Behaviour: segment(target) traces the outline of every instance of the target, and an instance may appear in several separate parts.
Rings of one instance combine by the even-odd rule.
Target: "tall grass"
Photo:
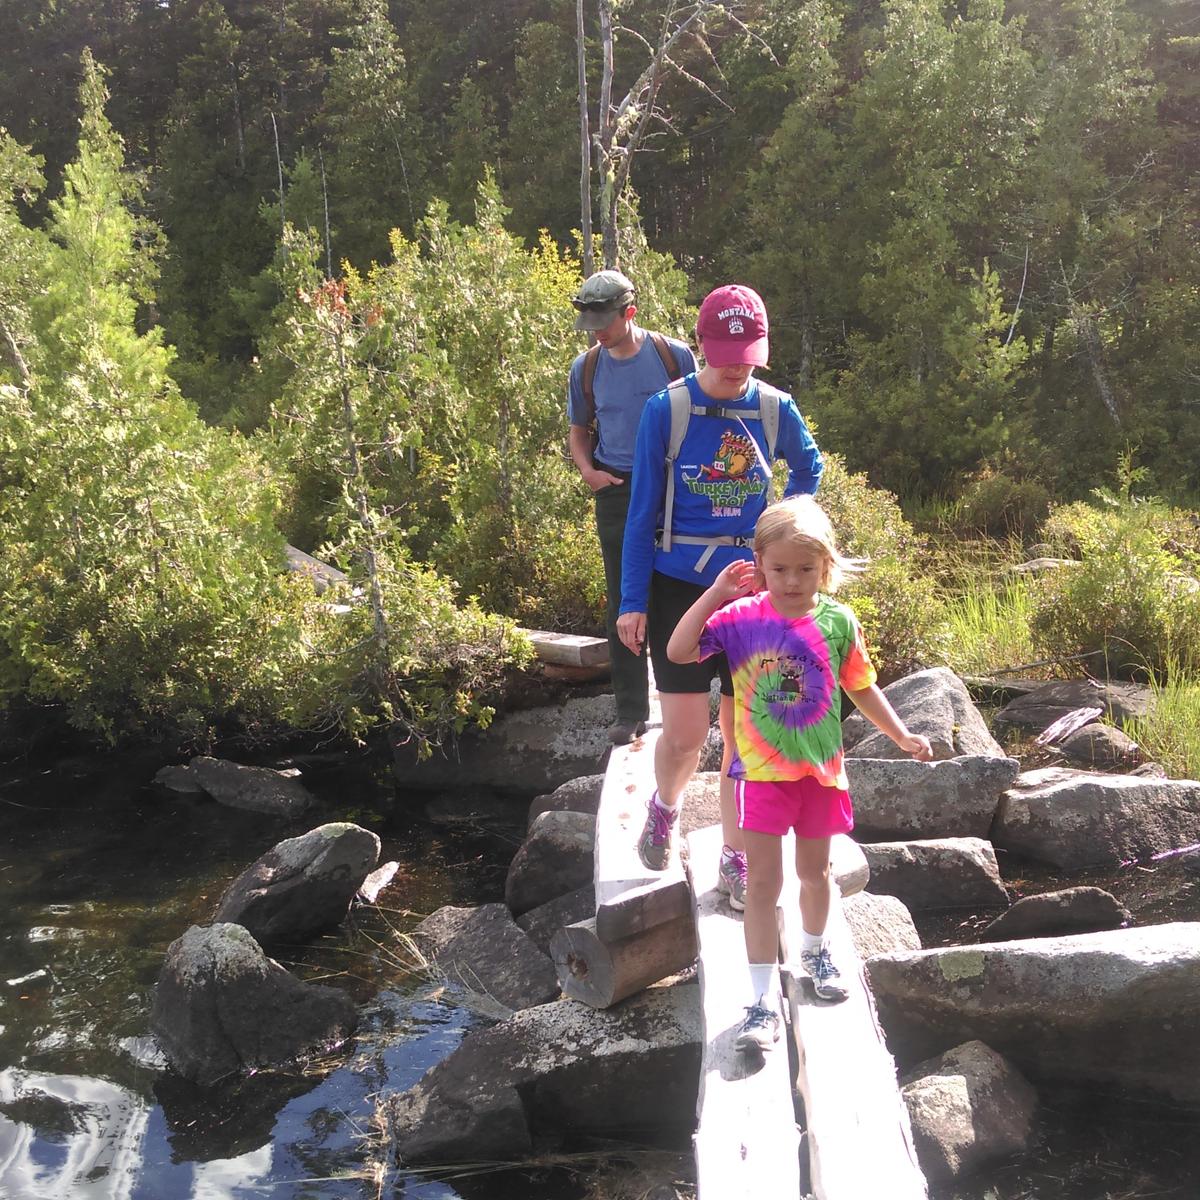
[[[1127,719],[1124,723],[1125,730],[1139,745],[1145,758],[1160,763],[1172,779],[1200,780],[1200,676],[1176,667],[1151,677],[1152,703],[1146,716]]]
[[[960,590],[950,596],[946,605],[946,617],[949,630],[948,663],[958,674],[983,674],[1036,661],[1039,657],[1035,649],[1031,629],[1031,620],[1034,609],[1032,586],[1025,579],[998,581],[980,575],[964,580]]]

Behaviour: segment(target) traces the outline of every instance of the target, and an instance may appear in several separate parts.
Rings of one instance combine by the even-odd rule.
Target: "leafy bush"
[[[849,557],[867,559],[865,572],[848,580],[837,595],[853,607],[862,624],[882,678],[887,681],[944,659],[945,636],[943,607],[929,584],[924,560],[925,544],[904,518],[894,494],[870,487],[865,475],[849,473],[841,456],[829,453],[817,498],[830,516],[839,540],[839,549]]]
[[[1012,535],[1020,536],[1038,527],[1046,519],[1051,499],[1049,489],[1036,479],[1016,476],[1005,470],[984,467],[970,479],[954,507],[954,524],[965,531],[1000,537]]]
[[[1074,504],[1054,511],[1044,530],[1051,546],[1080,554],[1080,567],[1043,575],[1038,582],[1033,631],[1040,650],[1044,655],[1100,652],[1109,672],[1120,675],[1163,673],[1174,660],[1188,670],[1200,664],[1200,588],[1195,577],[1198,558],[1194,549],[1195,529],[1191,516],[1155,502],[1101,494],[1097,505]]]

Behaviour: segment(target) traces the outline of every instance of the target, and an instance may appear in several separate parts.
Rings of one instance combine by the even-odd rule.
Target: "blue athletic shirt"
[[[599,355],[593,385],[599,439],[594,454],[598,461],[621,472],[629,472],[633,467],[635,441],[640,417],[648,399],[670,382],[696,370],[696,360],[690,348],[676,339],[665,338],[677,365],[677,372],[668,378],[662,361],[649,333],[645,333],[639,353],[627,359],[618,359],[602,348]],[[589,423],[582,387],[582,371],[586,351],[576,357],[570,370],[568,385],[568,419],[570,424],[584,426]]]
[[[692,414],[674,466],[673,536],[733,536],[751,540],[755,525],[770,497],[770,481],[754,445],[767,452],[761,419],[736,420]],[[718,546],[701,572],[694,569],[707,547],[674,543],[669,553],[655,544],[663,519],[666,483],[665,463],[670,437],[670,403],[666,389],[648,399],[637,433],[631,494],[623,544],[621,612],[647,612],[651,573],[655,571],[708,587],[729,562],[753,557],[749,547]],[[823,467],[822,457],[792,397],[782,395],[775,455],[787,461],[789,472],[784,495],[815,494]],[[746,394],[735,401],[715,401],[701,389],[694,373],[684,379],[694,404],[717,404],[729,410],[758,410],[758,381],[752,378]]]

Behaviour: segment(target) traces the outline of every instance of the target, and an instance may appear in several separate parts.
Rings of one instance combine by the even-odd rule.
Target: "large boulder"
[[[600,1011],[566,1000],[521,1011],[499,1025],[470,1034],[451,1055],[429,1070],[412,1089],[381,1101],[377,1116],[393,1142],[401,1163],[522,1158],[531,1152],[531,1127],[568,1128],[577,1133],[603,1134],[669,1124],[694,1107],[698,1084],[702,1032],[697,987],[651,988],[610,1009]]]
[[[980,838],[946,838],[942,839],[867,844],[863,848],[870,870],[871,892],[900,898],[910,909],[932,909],[972,905],[1003,906],[1008,904],[1008,894],[1001,880],[995,853],[990,843]]]
[[[352,999],[339,989],[301,982],[265,954],[250,933],[238,924],[218,924],[205,928],[194,926],[170,945],[157,984],[151,1017],[151,1027],[168,1061],[180,1075],[204,1086],[241,1071],[290,1062],[311,1053],[324,1053],[343,1042],[356,1028],[357,1014]]]
[[[1129,735],[1113,726],[1094,721],[1069,735],[1059,744],[1062,751],[1068,758],[1090,767],[1109,768],[1138,762],[1139,746]]]
[[[551,939],[564,927],[592,918],[596,913],[596,905],[594,884],[590,882],[580,888],[527,911],[517,918],[516,923],[542,952],[549,955]]]
[[[192,780],[217,802],[231,807],[289,818],[301,815],[315,804],[315,798],[297,780],[294,773],[286,773],[265,767],[251,766],[205,756],[196,756],[189,762],[189,770]]]
[[[1190,1104],[1200,1102],[1200,923],[1176,923],[1108,932],[882,955],[869,959],[865,966],[889,1047],[902,1068],[976,1038],[1013,1061],[1032,1080],[1112,1084],[1134,1090],[1150,1090]]]
[[[921,942],[910,912],[902,902],[894,897],[858,892],[843,899],[843,913],[859,958],[865,960],[878,954],[921,949]]]
[[[1020,770],[1019,762],[1013,758],[973,755],[926,763],[906,759],[846,758],[846,769],[853,801],[856,837],[865,840],[905,840],[952,837],[988,838],[1002,794],[1012,786]]]
[[[997,727],[1008,727],[1039,734],[1056,721],[1079,709],[1097,707],[1116,724],[1129,717],[1146,715],[1152,694],[1149,688],[1141,684],[1083,679],[1050,682],[1012,700],[994,715]]]
[[[992,833],[994,845],[1067,870],[1127,862],[1200,841],[1200,782],[1107,774],[1052,767],[1022,773],[1001,799]]]
[[[434,957],[437,967],[449,980],[467,990],[489,998],[509,1011],[531,1007],[559,997],[560,990],[554,964],[514,922],[505,904],[493,903],[481,906],[469,913],[437,948]]]
[[[527,836],[511,862],[505,885],[505,901],[515,917],[592,881],[594,870],[595,815],[569,811],[547,811],[535,818]]]
[[[375,834],[352,823],[339,822],[322,825],[298,837],[282,841],[246,869],[228,888],[213,918],[215,922],[232,922],[246,927],[256,939],[265,944],[301,940],[338,925],[345,918],[354,897],[379,860],[380,840]]]
[[[394,755],[394,771],[402,784],[425,789],[483,786],[529,795],[548,793],[569,780],[596,772],[610,746],[606,730],[614,719],[614,701],[611,695],[572,697],[560,703],[505,713],[496,718],[485,730],[468,732],[459,739],[451,754],[437,754],[421,762],[409,746],[398,746]]]
[[[1037,1093],[1011,1063],[978,1040],[967,1042],[919,1065],[901,1079],[902,1095],[908,1109],[915,1146],[923,1173],[930,1182],[938,1183],[972,1174],[993,1162],[1026,1152],[1031,1147],[1033,1120],[1037,1105]]]
[[[931,742],[936,760],[969,755],[1004,757],[1004,751],[993,737],[962,680],[947,668],[939,667],[920,671],[897,680],[883,690],[889,701],[911,732],[925,735]],[[843,736],[846,753],[853,757],[895,759],[908,757],[895,743],[860,714],[854,713],[843,722]]]
[[[597,814],[605,775],[593,774],[570,780],[559,786],[552,792],[537,796],[531,802],[528,814],[528,824],[532,825],[537,816],[546,811],[572,811]]]
[[[1019,900],[986,927],[981,936],[981,941],[990,942],[1038,937],[1061,936],[1120,928],[1133,922],[1132,915],[1111,893],[1097,887],[1081,886],[1026,897]]]

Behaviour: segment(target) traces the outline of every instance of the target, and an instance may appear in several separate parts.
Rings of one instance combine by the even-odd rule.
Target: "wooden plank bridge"
[[[717,890],[717,866],[723,838],[718,824],[689,830],[689,796],[685,795],[680,841],[684,848],[665,873],[647,871],[635,848],[653,786],[654,748],[662,729],[655,694],[647,733],[628,746],[614,748],[607,767],[597,816],[595,862],[596,917],[563,930],[551,946],[565,994],[595,1007],[606,1007],[698,961],[704,1039],[694,1141],[698,1200],[924,1200],[928,1191],[914,1153],[908,1119],[859,960],[841,909],[841,896],[862,889],[868,874],[863,854],[848,837],[835,838],[832,854],[833,898],[829,931],[850,997],[836,1006],[817,1001],[801,971],[789,967],[789,948],[799,947],[798,883],[790,870],[780,908],[781,1007],[786,1032],[774,1052],[752,1057],[733,1049],[750,991],[740,916]],[[706,786],[698,776],[688,790]],[[795,861],[785,845],[784,863]]]

